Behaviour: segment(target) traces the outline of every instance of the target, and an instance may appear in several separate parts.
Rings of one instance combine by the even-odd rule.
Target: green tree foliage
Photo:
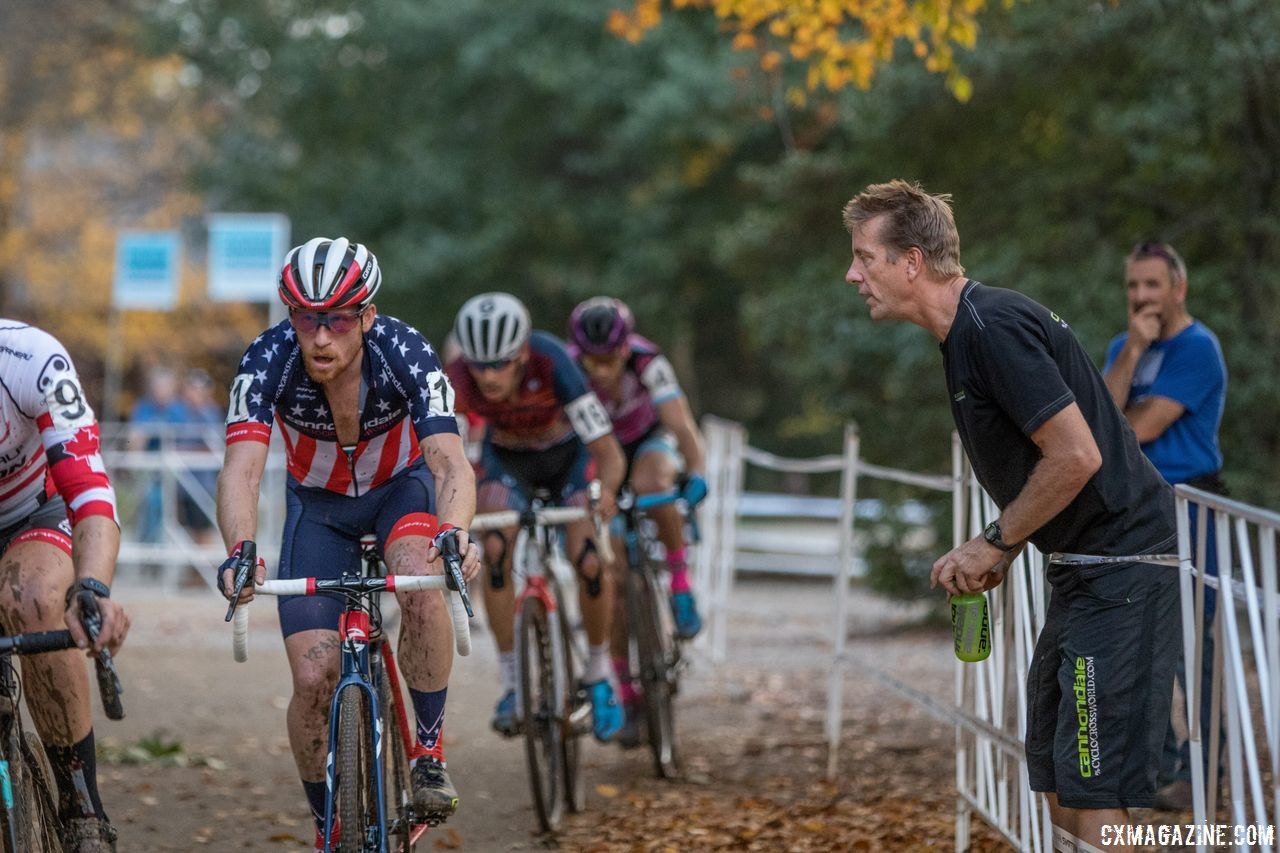
[[[510,289],[532,304],[537,325],[558,332],[573,301],[599,291],[630,299],[646,332],[671,350],[698,409],[747,422],[754,443],[791,456],[832,451],[845,419],[858,420],[866,458],[909,469],[941,471],[948,467],[950,421],[935,342],[915,327],[870,324],[861,301],[841,280],[850,256],[839,213],[846,199],[867,183],[902,176],[954,195],[966,266],[977,279],[1025,291],[1066,317],[1100,363],[1108,338],[1124,326],[1121,259],[1135,240],[1161,236],[1181,247],[1191,266],[1191,308],[1222,336],[1232,376],[1224,433],[1229,478],[1243,499],[1279,505],[1280,422],[1266,371],[1278,362],[1276,178],[1280,9],[1267,0],[1224,0],[1214,5],[1142,0],[1080,6],[1029,2],[983,17],[976,51],[957,54],[957,68],[973,84],[970,100],[961,103],[903,47],[867,91],[812,92],[803,106],[785,96],[804,81],[805,68],[783,63],[764,69],[702,10],[671,11],[636,44],[607,33],[608,7],[585,0],[459,0],[446,4],[395,0],[339,7],[311,0],[156,0],[151,37],[154,51],[182,50],[223,130],[202,176],[207,196],[225,207],[286,211],[297,236],[344,233],[371,244],[388,273],[383,307],[441,338],[458,304],[479,290]]]

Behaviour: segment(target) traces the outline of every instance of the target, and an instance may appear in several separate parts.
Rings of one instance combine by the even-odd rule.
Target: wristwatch
[[[71,600],[79,590],[86,590],[92,592],[100,598],[106,598],[110,597],[110,589],[108,585],[98,579],[90,577],[84,577],[76,580],[67,591],[66,600],[69,606]]]
[[[1009,544],[1004,541],[1002,531],[998,519],[992,521],[984,528],[983,535],[984,540],[1005,553],[1013,550],[1018,546],[1015,544]]]

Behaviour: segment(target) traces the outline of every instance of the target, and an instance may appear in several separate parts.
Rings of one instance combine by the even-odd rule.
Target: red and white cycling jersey
[[[0,433],[0,531],[29,517],[51,494],[60,494],[67,504],[71,523],[90,515],[107,516],[118,523],[115,494],[101,458],[99,428],[67,351],[53,336],[31,325],[0,318]]]

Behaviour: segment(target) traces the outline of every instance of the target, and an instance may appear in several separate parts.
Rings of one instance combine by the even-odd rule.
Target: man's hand
[[[1004,552],[989,543],[980,535],[943,555],[935,562],[930,575],[930,588],[936,588],[940,583],[950,595],[991,590],[1003,582],[1006,571],[1017,551]]]
[[[227,558],[219,567],[216,574],[216,581],[219,590],[229,601],[236,582],[236,572],[240,558],[242,543],[237,543]],[[243,605],[249,603],[254,597],[254,585],[266,581],[266,571],[265,560],[259,555],[252,583],[246,583],[240,594],[237,605]]]
[[[101,624],[96,641],[90,644],[88,633],[84,627],[78,594],[72,594],[65,612],[65,622],[77,646],[93,656],[105,648],[114,656],[118,651],[125,639],[130,626],[129,617],[120,604],[109,598],[95,596]]]
[[[428,550],[427,556],[428,562],[434,562],[442,557],[440,545],[442,536],[456,536],[459,554],[463,557],[461,568],[465,581],[469,584],[478,576],[482,566],[480,551],[478,545],[470,539],[468,531],[452,526],[441,531],[437,534]]]
[[[1136,347],[1140,347],[1145,351],[1159,336],[1161,331],[1162,319],[1158,308],[1153,306],[1139,306],[1130,314],[1128,328],[1129,344]]]

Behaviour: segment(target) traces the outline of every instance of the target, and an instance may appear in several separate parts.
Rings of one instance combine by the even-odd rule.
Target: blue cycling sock
[[[443,723],[447,691],[447,687],[438,691],[430,692],[419,691],[409,687],[409,693],[415,710],[417,721],[417,735],[419,743],[429,752],[439,759],[443,758],[442,749],[440,749],[439,738]]]
[[[45,747],[58,790],[58,815],[60,821],[83,817],[107,818],[100,799],[96,777],[96,759],[94,734],[92,728],[84,739],[70,746],[49,745]]]
[[[326,784],[323,780],[318,782],[304,780],[300,781],[304,789],[315,824],[317,831],[322,831],[323,827],[326,793]]]

